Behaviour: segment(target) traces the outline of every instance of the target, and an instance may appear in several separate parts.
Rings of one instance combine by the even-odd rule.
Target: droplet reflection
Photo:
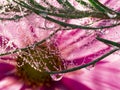
[[[90,71],[94,69],[95,68],[94,65],[91,65],[85,68]]]
[[[63,74],[52,74],[50,75],[53,80],[55,81],[59,81],[63,78]]]

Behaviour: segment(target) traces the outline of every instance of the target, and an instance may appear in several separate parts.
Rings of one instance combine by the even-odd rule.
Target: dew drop
[[[66,2],[66,0],[63,0],[63,2]]]
[[[89,65],[91,66],[85,67],[87,68],[85,69],[90,71],[94,69],[94,65]]]
[[[113,18],[115,18],[117,15],[118,14],[112,13],[107,13],[108,17]]]
[[[45,20],[45,28],[48,29],[54,29],[55,28],[55,24],[47,20]]]
[[[101,30],[100,33],[104,35],[109,33],[109,30]]]
[[[43,17],[47,17],[47,14],[46,13],[42,13],[41,16]]]
[[[94,33],[94,30],[86,30],[85,34],[86,32],[86,36],[88,36]]]
[[[63,78],[63,74],[52,74],[50,75],[53,80],[55,81],[59,81]]]
[[[14,18],[14,21],[17,22],[21,19],[18,19],[21,17],[19,15],[15,15],[12,17],[10,18]]]
[[[109,30],[105,30],[105,32],[103,33],[108,34],[109,32]]]

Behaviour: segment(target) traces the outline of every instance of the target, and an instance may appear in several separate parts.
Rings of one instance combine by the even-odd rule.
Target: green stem
[[[94,30],[98,29],[102,29],[114,27],[120,25],[120,23],[111,25],[109,26],[95,27],[91,27],[78,25],[70,24],[63,22],[57,20],[50,17],[45,13],[41,12],[40,11],[35,9],[35,8],[30,7],[29,5],[22,1],[20,2],[15,1],[16,3],[22,5],[23,7],[27,7],[26,8],[31,10],[35,13],[42,16],[44,18],[48,20],[56,23],[64,27],[71,27],[73,29],[77,28],[86,29],[86,30],[89,29]],[[43,14],[46,14],[44,17]]]
[[[32,48],[34,45],[34,47],[40,44],[41,44],[52,37],[53,36],[60,30],[62,29],[58,29],[54,31],[54,32],[44,39],[36,43],[26,47],[25,48],[17,49],[13,51],[8,52],[0,54],[0,56],[1,56],[17,53],[15,52],[23,51],[27,49]]]
[[[66,4],[70,9],[75,10],[74,6],[72,6],[70,2],[67,0],[66,0]]]
[[[46,13],[48,15],[60,17],[64,18],[73,19],[79,18],[90,17],[94,17],[95,16],[99,18],[101,17],[102,19],[103,17],[108,18],[106,16],[102,15],[103,14],[98,12],[97,14],[97,12],[83,11],[78,11],[74,10],[74,14],[72,11],[70,14],[67,12],[71,11],[67,9],[68,10],[64,9],[66,10],[60,9],[53,7],[54,8],[54,12],[53,9],[51,12],[50,9],[46,9],[48,8],[44,9],[46,8],[42,9],[41,7],[42,6],[33,0],[30,0],[31,5],[37,9],[37,11],[38,9],[40,13]],[[59,13],[59,14],[55,12],[58,11]],[[41,9],[43,10],[41,11],[40,8]],[[45,10],[47,11],[43,11],[44,10]],[[25,6],[25,3],[24,4]]]
[[[96,1],[97,5],[98,4],[103,8],[105,8],[103,9],[110,13],[113,13],[117,15],[120,15],[120,13],[113,10],[104,5],[97,0]]]
[[[113,10],[107,7],[101,3],[97,0],[89,0],[90,3],[97,9],[102,12],[106,14],[108,13],[112,14],[116,14],[116,16],[119,15],[120,17],[120,13]]]
[[[81,29],[90,30],[94,30],[101,29],[110,28],[120,25],[120,23],[107,26],[95,27],[82,26],[80,25],[70,24],[56,20],[50,17],[46,16],[47,17],[42,17],[48,20],[56,23],[64,27],[71,27],[71,29],[80,28]]]
[[[91,6],[91,5],[86,2],[82,0],[76,0],[77,2],[84,6],[93,10],[95,10],[95,8]]]
[[[116,42],[105,39],[98,37],[96,39],[106,44],[109,44],[120,48],[120,44]]]
[[[82,69],[83,68],[85,68],[91,65],[94,65],[98,62],[110,55],[115,52],[119,50],[120,49],[114,49],[109,52],[100,57],[93,61],[83,65],[73,68],[65,70],[59,71],[55,71],[47,72],[46,70],[47,73],[52,74],[66,73],[71,72]]]
[[[98,10],[103,13],[105,13],[106,12],[104,8],[102,7],[100,7],[102,6],[97,3],[96,4],[96,0],[88,0],[92,5],[93,6]]]
[[[29,3],[32,5],[37,7],[38,8],[42,10],[49,10],[43,6],[39,4],[34,0],[29,0]]]
[[[63,1],[65,0],[57,0],[58,3],[63,6],[63,8],[67,9],[70,8],[72,10],[76,9],[70,4],[68,0]]]
[[[6,18],[0,17],[0,20],[18,20],[19,19],[27,16],[31,14],[25,14],[21,16],[20,15],[16,15],[10,18]]]
[[[107,15],[103,13],[94,11],[90,12],[92,11],[79,11],[73,10],[70,14],[69,12],[68,14],[69,10],[64,10],[58,9],[54,11],[50,11],[50,10],[44,8],[44,9],[38,7],[40,7],[39,3],[37,6],[36,3],[38,3],[33,0],[30,0],[30,1],[33,7],[34,5],[35,8],[32,7],[25,3],[26,2],[21,1],[19,2],[15,1],[16,3],[21,5],[26,8],[40,14],[40,13],[44,13],[48,15],[55,16],[63,18],[72,19],[82,18],[89,17],[100,18],[105,19],[109,19],[111,18]],[[113,19],[120,19],[120,16],[118,16]],[[58,14],[59,13],[55,13],[57,12],[55,11],[62,12]]]

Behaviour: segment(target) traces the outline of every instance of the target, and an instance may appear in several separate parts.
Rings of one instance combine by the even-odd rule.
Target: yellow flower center
[[[27,50],[23,51],[19,52],[17,60],[17,75],[24,80],[27,84],[37,86],[46,85],[50,85],[51,81],[52,81],[51,77],[53,78],[55,75],[50,75],[44,71],[54,71],[66,69],[65,68],[63,61],[65,61],[61,58],[60,53],[56,45],[55,44],[51,44],[46,42],[45,43],[38,46],[36,46],[33,48],[25,49]],[[59,77],[61,76],[57,75],[56,74],[56,78],[61,78]]]

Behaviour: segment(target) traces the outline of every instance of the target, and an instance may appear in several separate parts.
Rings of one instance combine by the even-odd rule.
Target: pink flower
[[[0,90],[34,90],[32,89],[39,90],[81,90],[118,90],[120,89],[120,85],[119,81],[120,77],[119,74],[120,70],[119,65],[120,65],[119,58],[120,60],[119,51],[105,58],[101,61],[97,63],[94,67],[88,67],[77,71],[66,73],[65,73],[63,77],[60,81],[53,80],[47,81],[48,85],[44,86],[40,86],[34,87],[33,83],[29,85],[27,81],[22,76],[22,75],[19,76],[18,74],[25,74],[20,72],[18,73],[17,70],[17,65],[16,61],[18,60],[18,56],[20,56],[21,61],[21,57],[25,57],[30,58],[26,56],[29,54],[34,58],[34,54],[30,48],[31,51],[22,51],[18,53],[6,55],[0,57]],[[69,65],[66,65],[67,69],[75,67],[79,65],[82,65],[89,62],[94,60],[104,54],[108,52],[113,48],[115,48],[98,41],[96,38],[97,35],[100,35],[100,37],[108,39],[114,41],[119,42],[119,35],[120,29],[119,31],[120,26],[117,26],[113,28],[106,29],[103,31],[92,31],[88,30],[88,31],[80,29],[75,29],[66,31],[62,30],[58,31],[52,38],[47,40],[45,44],[44,43],[42,48],[47,47],[46,51],[50,53],[51,54],[47,54],[46,53],[43,48],[43,51],[43,55],[47,55],[47,56],[51,55],[52,49],[53,51],[53,57],[55,57],[59,58],[59,54],[60,56],[60,60],[64,59],[67,64]],[[47,37],[56,30],[60,28],[60,26],[52,22],[50,22],[34,14],[32,14],[28,16],[19,20],[20,21],[1,21],[0,24],[0,51],[1,55],[3,53],[21,48],[24,48],[35,43],[44,39]],[[109,6],[113,5],[113,2],[117,4],[120,2],[116,0],[109,1],[111,0],[99,0],[103,3]],[[79,23],[79,20],[69,20],[66,22],[71,23]],[[120,8],[115,6],[117,5],[113,6],[115,10],[119,9]],[[88,19],[84,21],[84,24],[89,21]],[[61,61],[60,61],[60,68],[62,66],[61,63],[65,63]],[[30,76],[31,76],[35,75],[32,72]],[[37,49],[39,53],[40,48],[37,48]],[[101,25],[101,23],[97,23],[97,25]],[[36,67],[37,62],[33,67]],[[78,4],[76,3],[72,3],[76,5]],[[50,48],[50,51],[47,49]]]

